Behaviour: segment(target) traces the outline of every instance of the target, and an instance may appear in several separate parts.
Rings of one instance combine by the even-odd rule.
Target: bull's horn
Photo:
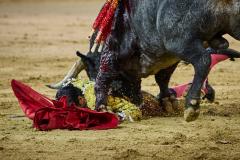
[[[59,82],[55,84],[45,85],[48,87],[52,89],[58,89],[62,87],[64,83],[66,83],[69,79],[76,78],[81,71],[85,69],[85,65],[82,60],[81,58],[80,60],[79,60],[75,63],[67,74],[62,81]]]

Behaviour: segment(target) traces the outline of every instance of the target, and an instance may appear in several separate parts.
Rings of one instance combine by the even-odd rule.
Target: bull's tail
[[[217,53],[220,54],[228,56],[230,59],[234,61],[234,58],[240,58],[240,52],[237,51],[233,49],[221,49],[223,50],[218,50]]]

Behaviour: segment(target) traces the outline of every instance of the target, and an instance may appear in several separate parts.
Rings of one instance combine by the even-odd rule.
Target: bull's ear
[[[87,56],[83,54],[78,51],[77,50],[76,55],[81,58],[84,63],[87,64],[90,60],[91,59]]]
[[[87,59],[89,58],[87,56],[83,54],[78,51],[76,53],[77,56],[84,60]]]

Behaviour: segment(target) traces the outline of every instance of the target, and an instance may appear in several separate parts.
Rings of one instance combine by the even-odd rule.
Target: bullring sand
[[[76,50],[86,52],[88,48],[88,42],[87,37],[91,30],[91,23],[96,15],[101,5],[105,1],[97,0],[71,0],[61,1],[53,0],[49,1],[25,0],[1,0],[0,3],[0,156],[2,160],[15,159],[34,160],[43,159],[147,159],[240,159],[240,75],[240,59],[234,62],[226,61],[220,64],[211,72],[209,79],[216,91],[216,102],[212,104],[206,103],[202,104],[202,113],[199,119],[192,123],[185,123],[182,117],[155,117],[138,122],[121,124],[118,129],[102,131],[78,131],[56,130],[48,132],[41,132],[33,129],[31,121],[24,117],[10,87],[10,80],[13,79],[21,80],[31,86],[36,90],[50,97],[54,97],[55,91],[49,89],[44,85],[60,80],[77,58],[74,54]],[[171,85],[174,85],[190,81],[193,75],[193,71],[191,66],[186,66],[180,65],[171,80]],[[152,76],[143,80],[143,89],[153,94],[157,94],[158,88]],[[231,44],[231,47],[240,51],[240,43],[227,36]],[[86,74],[81,72],[81,77],[86,78]]]

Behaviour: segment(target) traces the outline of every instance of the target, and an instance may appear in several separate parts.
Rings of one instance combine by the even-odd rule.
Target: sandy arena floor
[[[218,65],[211,73],[209,78],[217,93],[216,98],[216,102],[212,104],[206,103],[202,104],[202,113],[199,119],[192,123],[186,123],[182,117],[156,117],[138,122],[121,124],[118,129],[103,131],[76,131],[58,130],[47,132],[41,132],[33,129],[31,121],[24,117],[16,99],[13,95],[10,85],[10,80],[15,79],[23,81],[38,91],[50,97],[54,97],[55,91],[49,89],[44,85],[60,80],[69,68],[77,59],[75,55],[76,50],[86,52],[88,48],[88,42],[87,37],[91,29],[91,25],[100,7],[104,0],[47,1],[43,0],[39,1],[7,0],[0,0],[0,159],[4,160],[13,159],[35,160],[40,159],[141,159],[234,159],[240,159],[240,63],[239,59],[234,62],[226,61]],[[174,75],[171,85],[187,82],[192,79],[193,73],[191,66],[180,66]],[[152,76],[143,80],[143,89],[157,95],[158,89]],[[228,38],[231,42],[231,47],[240,50],[240,43]],[[81,72],[81,76],[86,78],[86,74]]]

